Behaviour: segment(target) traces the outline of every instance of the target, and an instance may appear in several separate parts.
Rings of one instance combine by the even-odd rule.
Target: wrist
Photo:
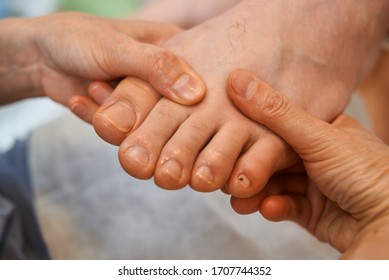
[[[0,81],[1,85],[0,92],[0,104],[4,104],[20,100],[26,98],[40,96],[41,92],[39,88],[39,69],[38,65],[39,59],[38,53],[34,45],[34,30],[30,26],[30,19],[12,18],[0,20]]]

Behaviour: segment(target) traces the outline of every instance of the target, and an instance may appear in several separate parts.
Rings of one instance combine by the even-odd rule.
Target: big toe
[[[97,134],[105,141],[114,145],[120,145],[127,135],[139,126],[144,120],[160,98],[160,96],[150,85],[143,81],[135,78],[125,78],[118,86],[102,105],[93,117],[93,125]]]

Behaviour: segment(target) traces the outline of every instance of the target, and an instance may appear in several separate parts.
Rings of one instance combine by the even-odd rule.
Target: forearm
[[[132,16],[138,19],[171,23],[186,28],[194,26],[210,18],[218,15],[224,12],[243,0],[215,0],[211,1],[207,0],[188,0],[184,1],[180,0],[156,0],[140,9],[140,10]]]
[[[34,51],[33,36],[34,36],[27,26],[28,19],[18,19],[6,19],[0,21],[0,105],[20,100],[26,98],[39,96],[41,93],[39,86],[39,68],[38,66],[39,58],[36,51]]]

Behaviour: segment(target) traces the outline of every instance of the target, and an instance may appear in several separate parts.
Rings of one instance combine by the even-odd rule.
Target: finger
[[[247,198],[239,198],[232,196],[231,196],[230,200],[230,204],[234,211],[239,214],[242,215],[246,215],[254,213],[258,211],[259,211],[259,207],[263,199],[267,197],[267,195],[265,191],[263,191],[251,197]]]
[[[292,221],[304,227],[306,227],[309,221],[311,210],[309,202],[304,195],[286,194],[288,195],[276,195],[270,196],[266,198],[260,203],[259,207],[259,211],[264,218],[271,221],[275,222],[286,221]]]
[[[73,113],[81,119],[86,122],[90,124],[92,124],[93,118],[94,113],[98,110],[99,106],[99,105],[94,102],[93,100],[88,97],[84,96],[80,95],[82,96],[73,96],[73,97],[69,99],[68,106]]]
[[[319,144],[330,142],[329,139],[336,138],[337,130],[327,123],[311,116],[302,109],[291,102],[284,96],[269,86],[253,74],[244,70],[236,70],[230,75],[228,89],[228,93],[231,99],[240,110],[249,117],[258,122],[264,125],[276,133],[281,137],[297,151],[306,150],[310,150],[314,151]]]
[[[230,203],[232,207],[237,213],[242,214],[249,214],[259,211],[263,201],[269,197],[282,195],[287,194],[292,194],[300,196],[305,194],[307,187],[307,181],[305,175],[301,174],[280,174],[271,178],[262,191],[252,197],[246,198],[231,197]],[[279,211],[269,208],[268,213],[272,213],[272,211]],[[269,214],[269,218],[271,215]]]
[[[91,83],[88,89],[88,95],[97,103],[95,104],[101,105],[105,102],[114,90],[109,84],[104,82],[97,81]]]
[[[92,124],[94,114],[96,113],[99,108],[109,96],[112,93],[113,89],[109,84],[102,82],[92,82],[88,88],[88,96],[80,95],[71,97],[68,102],[68,106],[73,113],[81,119],[88,123]]]
[[[250,214],[259,211],[265,219],[275,222],[284,221],[286,220],[295,222],[302,226],[306,227],[312,212],[309,201],[306,195],[307,187],[307,181],[305,175],[296,175],[279,175],[272,178],[266,186],[265,189],[258,194],[252,197],[243,199],[234,197],[231,197],[231,206],[238,214]]]
[[[265,198],[258,207],[261,214],[265,219],[275,222],[278,222],[288,220],[295,216],[296,202],[298,203],[298,200],[294,201],[293,198],[287,195],[274,195]]]
[[[192,105],[197,103],[203,99],[205,92],[205,86],[202,80],[188,64],[169,51],[157,46],[138,42],[132,40],[126,44],[121,44],[108,54],[102,54],[107,65],[103,68],[110,69],[109,74],[114,77],[129,76],[134,76],[149,82],[161,94],[175,102],[185,105]]]

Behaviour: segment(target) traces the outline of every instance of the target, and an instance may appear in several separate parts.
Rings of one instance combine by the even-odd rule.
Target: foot
[[[189,183],[195,190],[207,192],[216,190],[227,184],[227,190],[235,197],[250,197],[259,192],[273,173],[294,163],[294,157],[282,140],[264,127],[253,122],[242,115],[231,103],[226,94],[226,83],[229,72],[238,67],[243,67],[257,74],[277,89],[318,117],[329,120],[334,117],[346,106],[357,70],[346,75],[338,75],[347,65],[348,59],[335,61],[331,58],[340,51],[336,47],[321,49],[315,44],[310,45],[323,35],[322,30],[308,34],[301,32],[309,25],[310,17],[304,18],[305,24],[294,26],[289,32],[279,26],[291,26],[290,18],[270,24],[276,17],[271,5],[261,5],[256,1],[243,1],[241,5],[220,17],[180,34],[167,44],[167,48],[185,59],[203,78],[207,85],[207,96],[201,104],[189,107],[182,106],[163,98],[157,102],[158,97],[151,87],[141,81],[133,79],[120,84],[113,94],[112,101],[108,106],[114,118],[109,120],[102,110],[96,115],[94,124],[99,134],[113,142],[120,143],[119,158],[124,169],[133,176],[144,179],[154,176],[156,184],[165,189],[179,189]],[[233,84],[232,87],[239,87],[239,84]],[[261,14],[262,18],[258,19],[257,14]]]

